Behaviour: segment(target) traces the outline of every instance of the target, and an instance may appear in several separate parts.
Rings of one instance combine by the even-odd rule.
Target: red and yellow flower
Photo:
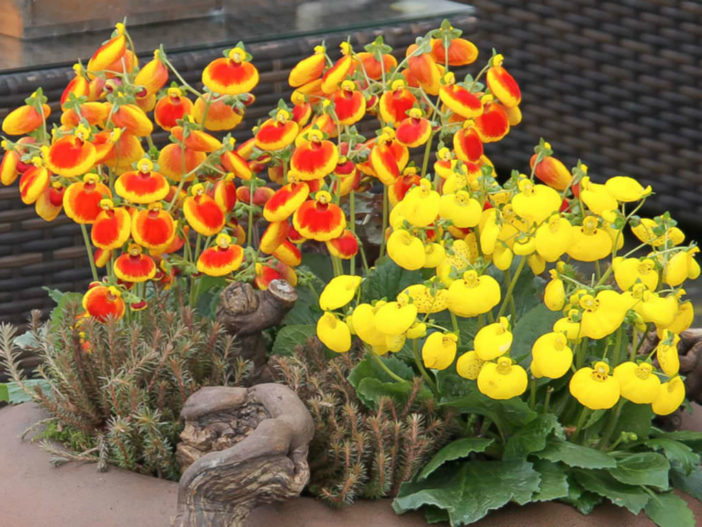
[[[325,191],[320,191],[315,194],[315,199],[306,201],[299,206],[293,215],[293,224],[295,228],[300,234],[306,238],[321,241],[326,241],[331,240],[340,236],[346,226],[346,219],[344,213],[340,207],[332,202],[331,195]]]
[[[286,109],[279,109],[276,113],[275,118],[268,119],[257,129],[255,137],[255,145],[260,149],[266,151],[272,151],[281,150],[291,144],[297,136],[299,130],[299,126],[297,122],[291,119],[292,115]]]
[[[333,171],[336,167],[339,155],[336,145],[330,141],[324,140],[321,131],[314,129],[307,132],[307,142],[297,147],[290,159],[290,167],[297,175],[301,180],[310,180],[321,179]]]
[[[125,172],[116,179],[115,184],[115,192],[121,197],[130,202],[140,204],[145,204],[163,200],[169,194],[170,187],[165,177],[161,173],[153,171],[153,164],[147,157],[138,162],[136,171]]]
[[[100,181],[99,175],[92,173],[85,175],[81,181],[72,183],[66,190],[63,197],[63,206],[67,216],[79,224],[92,224],[97,218],[102,211],[100,204],[103,198],[111,199],[112,195],[110,189]]]
[[[93,244],[100,249],[109,250],[120,248],[129,239],[131,232],[131,218],[129,212],[123,207],[114,207],[113,202],[109,199],[103,199],[100,203],[101,211],[96,218],[91,229],[91,240]]]
[[[390,91],[384,92],[379,100],[378,108],[381,119],[385,122],[392,123],[403,121],[407,116],[407,112],[417,104],[417,99],[411,91],[407,89],[405,81],[401,79],[397,79],[392,83]]]
[[[166,95],[160,98],[156,104],[154,110],[154,118],[157,124],[162,128],[166,130],[170,130],[177,125],[177,121],[182,120],[185,116],[190,114],[193,108],[193,104],[191,100],[185,96],[181,90],[176,87],[168,88]]]
[[[235,47],[228,52],[226,57],[216,59],[208,64],[202,72],[202,81],[205,86],[215,93],[227,95],[236,95],[249,92],[258,84],[259,74],[254,65],[250,63],[247,52],[242,47]]]
[[[133,213],[131,220],[131,226],[132,236],[135,242],[141,246],[156,252],[169,252],[167,250],[176,237],[176,224],[170,212],[162,209],[160,203],[153,203],[145,210],[139,210]]]
[[[134,244],[130,244],[127,253],[123,253],[114,261],[113,268],[115,275],[121,280],[125,282],[135,283],[144,282],[153,278],[156,273],[156,265],[154,261],[150,256],[143,254],[141,246]]]
[[[105,322],[109,318],[119,319],[123,317],[126,307],[120,291],[116,287],[103,285],[97,282],[93,282],[88,290],[84,295],[82,300],[82,304],[87,313],[101,322]]]
[[[197,263],[197,267],[198,271],[209,276],[224,276],[235,271],[241,266],[244,256],[244,250],[238,245],[232,244],[232,240],[230,236],[220,233],[215,240],[215,246],[207,248],[200,254]]]
[[[198,183],[191,187],[191,195],[184,199],[183,210],[186,220],[195,231],[205,236],[211,236],[216,234],[224,227],[225,221],[224,213],[215,200],[205,194],[203,185]]]

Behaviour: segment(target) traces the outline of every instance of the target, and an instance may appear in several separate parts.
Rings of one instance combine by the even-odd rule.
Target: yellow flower
[[[508,351],[512,344],[513,336],[509,329],[509,320],[505,317],[501,317],[497,322],[482,327],[476,334],[474,340],[474,347],[476,352],[481,360],[486,361],[492,360]]]
[[[623,176],[618,176],[608,179],[605,183],[605,188],[618,202],[631,202],[638,201],[651,194],[652,190],[650,185],[645,188],[638,183],[635,179]]]
[[[378,309],[375,314],[375,327],[382,333],[389,335],[395,335],[404,334],[415,321],[417,314],[417,307],[413,304],[408,304],[406,295],[398,295],[399,301],[387,302]]]
[[[441,217],[447,219],[452,222],[454,226],[461,228],[475,227],[480,221],[482,213],[482,208],[479,202],[471,197],[468,192],[461,190],[455,193],[447,194],[441,196],[439,213]]]
[[[656,357],[662,371],[670,377],[677,375],[680,367],[679,355],[677,347],[680,339],[679,335],[672,333],[668,330],[664,330],[659,343],[656,349]]]
[[[412,339],[416,339],[421,338],[425,336],[427,331],[427,327],[425,323],[421,322],[416,322],[406,331],[406,338]]]
[[[699,252],[699,248],[695,247],[688,250],[682,250],[674,254],[667,263],[664,270],[663,277],[664,282],[670,286],[675,287],[681,284],[687,279],[696,279],[700,274],[700,267],[695,258],[695,254]]]
[[[427,337],[422,348],[422,357],[425,367],[438,370],[443,370],[449,367],[453,362],[455,358],[457,347],[457,335],[450,333],[433,332]]]
[[[609,375],[610,367],[604,362],[600,361],[595,363],[594,368],[586,367],[582,368],[575,372],[571,378],[569,385],[570,393],[584,406],[592,410],[607,409],[611,408],[616,404],[620,397],[620,386],[618,381],[614,377]]]
[[[500,234],[500,227],[497,223],[497,210],[494,208],[483,211],[480,226],[480,245],[481,249],[484,254],[492,254],[495,248],[495,245]]]
[[[387,244],[388,256],[399,266],[408,270],[417,270],[424,266],[426,259],[424,246],[421,240],[404,229],[398,229],[393,232],[388,239]]]
[[[514,240],[514,243],[512,247],[513,252],[517,255],[524,256],[532,254],[535,250],[535,242],[533,236],[526,236],[522,235]]]
[[[614,370],[613,375],[619,381],[621,392],[621,396],[637,404],[650,404],[655,400],[660,385],[660,381],[653,371],[653,366],[649,363],[645,362],[638,364],[632,361],[628,361],[618,365]]]
[[[612,290],[599,291],[595,297],[589,294],[583,295],[579,300],[579,305],[583,310],[581,324],[581,336],[597,339],[601,339],[617,330],[623,322],[630,305],[626,297]]]
[[[538,227],[534,238],[536,250],[547,262],[553,262],[559,259],[569,248],[573,241],[574,229],[568,220],[559,215],[552,215],[547,221]]]
[[[422,267],[429,268],[434,268],[438,266],[445,258],[445,250],[440,244],[436,243],[428,243],[424,245],[425,257],[425,261]]]
[[[560,319],[555,322],[553,328],[553,332],[560,332],[566,335],[566,338],[570,341],[575,342],[579,342],[582,336],[581,333],[581,324],[573,318],[578,314],[578,310],[570,310],[567,316]]]
[[[512,200],[512,206],[514,211],[521,217],[537,224],[541,223],[552,214],[559,210],[562,200],[558,192],[552,188],[545,185],[538,184],[534,185],[528,178],[524,177],[518,183],[519,193],[514,196]]]
[[[472,249],[468,242],[460,239],[452,242],[449,253],[437,267],[436,276],[447,286],[451,285],[454,281],[453,274],[459,275],[465,271],[468,266],[474,262],[476,258]]]
[[[319,303],[322,310],[327,311],[338,309],[348,304],[353,298],[361,282],[361,277],[353,275],[341,275],[332,279],[325,287],[320,296]]]
[[[423,284],[413,284],[405,289],[402,293],[408,295],[417,309],[418,313],[426,314],[429,313],[436,313],[444,310],[447,306],[447,299],[448,291],[445,289],[439,289],[433,292],[431,288]]]
[[[677,313],[672,323],[665,328],[674,333],[678,334],[686,330],[691,326],[694,319],[694,307],[690,301],[686,301],[680,304],[679,304]]]
[[[344,322],[339,320],[333,313],[325,312],[318,320],[316,328],[317,335],[320,341],[326,346],[333,351],[339,353],[347,352],[351,346],[351,334],[349,328]]]
[[[459,280],[455,280],[448,289],[447,306],[450,311],[456,315],[464,317],[473,317],[488,312],[500,302],[501,296],[500,286],[496,280],[488,275],[483,275],[479,276],[475,270],[468,270],[463,274],[463,278]]]
[[[457,373],[462,377],[471,380],[476,380],[485,362],[478,357],[477,353],[473,349],[459,356],[456,365]]]
[[[530,368],[535,378],[548,377],[553,379],[557,379],[565,375],[571,366],[573,359],[573,353],[570,347],[567,346],[567,340],[565,334],[558,332],[551,332],[540,336],[534,343],[532,347],[532,362]]]
[[[655,414],[660,415],[667,415],[673,413],[682,403],[685,397],[685,386],[680,376],[676,376],[669,381],[661,384],[656,397],[652,404],[652,409]]]
[[[394,353],[398,352],[402,349],[404,345],[407,337],[403,334],[397,335],[385,335],[385,347],[389,351]]]
[[[427,179],[422,179],[419,185],[411,188],[407,193],[401,202],[402,214],[406,220],[416,227],[425,227],[433,223],[439,214],[441,196],[431,188],[431,182]]]
[[[643,286],[639,285],[635,285],[632,289],[631,293],[626,293],[631,299],[635,311],[640,314],[645,322],[653,322],[657,327],[664,328],[672,324],[678,311],[678,301],[677,296],[673,294],[663,297],[656,293],[649,291]]]
[[[597,184],[590,181],[589,177],[582,177],[581,184],[580,199],[584,202],[591,211],[599,216],[608,211],[617,209],[618,203],[616,199],[608,191],[605,185]]]
[[[525,392],[527,385],[527,375],[525,370],[517,364],[513,364],[512,359],[505,357],[501,357],[495,362],[486,362],[482,367],[478,376],[477,383],[479,391],[485,395],[493,399],[503,400],[518,396]]]
[[[533,274],[538,276],[544,272],[546,267],[546,263],[544,259],[537,253],[533,253],[527,257],[527,262]]]
[[[550,271],[552,279],[546,284],[544,295],[544,302],[547,308],[552,311],[558,311],[562,310],[565,304],[565,289],[563,281],[559,279],[556,270],[552,270]]]
[[[652,259],[648,258],[642,260],[637,258],[629,258],[615,257],[612,264],[615,280],[620,288],[625,291],[632,287],[638,281],[642,282],[650,291],[655,290],[658,284],[658,273],[655,267],[655,263]]]
[[[664,245],[667,241],[671,242],[674,246],[680,244],[684,241],[685,237],[684,233],[677,227],[672,227],[662,234],[655,234],[654,231],[658,224],[655,220],[648,218],[641,218],[637,225],[630,227],[633,233],[642,243],[646,243],[656,247]]]
[[[376,328],[375,321],[375,312],[374,307],[369,304],[365,303],[357,306],[354,310],[351,319],[355,334],[366,343],[371,346],[385,346],[385,334],[381,332]]]
[[[583,226],[573,228],[572,242],[567,251],[568,255],[577,260],[585,262],[592,262],[604,258],[612,252],[613,243],[611,238],[605,229],[598,229],[598,218],[594,216],[587,216],[583,221]]]
[[[492,261],[495,266],[500,270],[504,271],[509,269],[512,263],[514,254],[510,248],[506,245],[501,242],[495,245],[495,248],[492,254]]]

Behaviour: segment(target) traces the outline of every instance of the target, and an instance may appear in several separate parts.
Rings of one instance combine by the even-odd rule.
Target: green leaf
[[[10,382],[0,384],[0,401],[9,403],[10,404],[17,404],[32,401],[32,397],[24,392],[18,383],[14,382]],[[25,380],[21,382],[32,392],[37,385],[47,394],[48,394],[52,391],[49,383],[43,379],[34,379],[30,380]]]
[[[680,430],[676,431],[656,433],[655,436],[679,441],[688,445],[696,452],[702,452],[702,432],[696,432],[684,430]]]
[[[466,383],[466,395],[440,402],[441,406],[450,406],[455,407],[464,413],[473,413],[486,416],[494,422],[502,434],[508,435],[523,427],[537,416],[536,412],[530,409],[527,403],[517,397],[506,400],[495,400],[488,397],[479,392],[475,383]]]
[[[693,514],[683,499],[672,492],[653,495],[645,507],[645,514],[660,527],[695,527],[695,519]]]
[[[603,500],[603,498],[597,494],[584,490],[573,477],[568,477],[568,495],[560,500],[571,505],[578,509],[582,514],[587,515],[591,513],[595,506],[599,505]]]
[[[303,252],[301,266],[305,266],[319,278],[325,284],[329,282],[334,276],[331,260],[328,254],[305,252]]]
[[[410,382],[401,382],[397,381],[389,382],[384,382],[372,377],[366,377],[361,380],[356,388],[356,394],[365,405],[370,408],[376,408],[382,398],[388,397],[401,402],[407,401],[413,389],[413,384]],[[431,391],[425,386],[421,386],[416,396],[419,401],[424,401],[430,399],[432,395]]]
[[[470,318],[456,317],[459,333],[459,340],[458,344],[459,348],[472,349],[474,337],[478,330],[478,319],[474,317]],[[443,311],[432,316],[435,323],[446,328],[453,328],[451,317],[448,311]]]
[[[206,318],[214,319],[216,313],[216,309],[219,302],[219,296],[222,290],[226,287],[227,283],[224,277],[213,277],[205,275],[199,277],[197,287],[198,294],[195,305],[196,312]]]
[[[537,491],[531,499],[536,502],[551,501],[569,496],[569,487],[567,475],[565,468],[561,465],[544,460],[538,460],[533,465],[534,469],[541,475],[541,483],[539,491]]]
[[[463,525],[472,523],[484,517],[489,511],[500,508],[512,500],[521,505],[531,501],[532,495],[539,489],[540,477],[531,464],[523,460],[511,461],[474,461],[448,464],[442,467],[425,480],[401,484],[398,496],[393,502],[393,508],[399,514],[428,505],[438,507],[447,511],[451,525]]]
[[[702,469],[698,466],[694,468],[692,472],[686,472],[681,467],[674,465],[671,471],[671,482],[676,489],[680,490],[701,501],[702,501]]]
[[[666,490],[669,488],[669,475],[670,465],[667,459],[660,454],[651,452],[643,452],[639,453],[633,453],[617,459],[617,467],[609,470],[610,474],[621,483],[637,486],[651,486]]]
[[[525,364],[530,362],[531,350],[534,343],[539,337],[551,331],[554,323],[563,315],[559,312],[550,311],[544,304],[540,303],[519,317],[512,331],[514,338],[510,354],[516,362]]]
[[[554,462],[562,462],[569,466],[589,469],[612,468],[616,467],[616,460],[602,451],[583,446],[564,440],[556,438],[550,438],[545,449],[534,454],[539,458],[548,460]]]
[[[364,359],[357,364],[350,372],[348,379],[354,388],[357,388],[361,380],[367,377],[375,378],[385,382],[395,380],[384,371],[369,354]],[[400,377],[411,381],[414,377],[414,372],[411,367],[399,359],[393,356],[379,357],[388,368]]]
[[[619,482],[603,470],[575,470],[574,473],[576,480],[583,488],[610,500],[613,504],[627,509],[634,514],[638,514],[645,507],[649,500],[649,495],[643,488],[627,485]]]
[[[613,433],[612,437],[616,438],[620,436],[621,432],[631,432],[636,434],[639,440],[644,440],[649,437],[651,429],[651,423],[653,416],[653,412],[650,404],[637,404],[627,401],[622,408],[621,412]]]
[[[433,524],[434,523],[442,523],[440,522],[449,523],[449,517],[448,512],[444,510],[437,507],[429,506],[425,506],[423,509],[427,523]]]
[[[394,300],[398,294],[408,286],[417,283],[423,282],[424,279],[421,271],[409,271],[400,267],[392,261],[389,257],[385,256],[379,260],[376,264],[369,272],[362,285],[362,299],[366,302],[385,298]]]
[[[281,322],[281,326],[292,325],[312,324],[316,325],[317,321],[322,314],[322,310],[318,306],[318,300],[314,293],[307,287],[301,287],[297,289],[298,299],[293,307],[285,316]]]
[[[446,462],[467,457],[474,452],[484,452],[494,441],[493,439],[483,438],[461,438],[443,447],[424,467],[416,479],[421,480],[426,478]]]
[[[81,293],[73,292],[64,292],[46,287],[44,289],[46,290],[50,298],[56,303],[56,307],[52,309],[49,318],[50,331],[53,332],[58,331],[68,304],[72,302],[80,303],[83,295]]]
[[[503,459],[510,459],[525,458],[529,453],[541,451],[546,447],[546,441],[549,436],[554,430],[563,431],[555,415],[549,413],[539,415],[510,437],[506,442],[503,455]]]
[[[291,355],[297,346],[304,345],[308,338],[316,335],[316,326],[309,324],[299,324],[297,325],[289,325],[282,327],[276,336],[271,352],[277,355]]]
[[[671,439],[661,438],[654,438],[647,441],[643,444],[652,449],[662,451],[667,459],[673,464],[679,465],[685,473],[689,474],[694,468],[700,464],[700,456],[685,444]]]

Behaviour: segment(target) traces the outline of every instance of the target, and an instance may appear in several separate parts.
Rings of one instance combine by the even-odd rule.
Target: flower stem
[[[380,248],[379,257],[381,259],[385,252],[385,236],[388,224],[388,190],[386,185],[383,185],[383,195],[382,218],[381,244]]]
[[[253,225],[253,207],[254,185],[254,177],[252,177],[249,183],[249,203],[248,212],[247,235],[247,247],[252,247]]]
[[[536,379],[532,378],[530,381],[530,383],[529,408],[533,410],[535,406],[536,398]]]
[[[428,384],[434,395],[438,398],[439,394],[436,384],[431,378],[425,367],[423,366],[422,361],[420,356],[416,339],[413,342],[413,352],[414,360],[422,376]]]
[[[517,268],[515,273],[509,285],[501,306],[496,317],[497,320],[503,315],[506,308],[511,298],[518,279],[521,273],[525,266],[526,262],[526,258],[524,256],[520,256],[520,261]]]
[[[382,360],[374,351],[367,352],[372,356],[375,361],[385,373],[386,373],[393,379],[399,382],[406,383],[410,382],[408,380],[404,379],[392,371]]]
[[[356,228],[355,227],[355,193],[352,189],[349,195],[349,209],[350,231],[355,235]],[[355,276],[355,270],[356,258],[354,254],[350,260],[350,274]]]
[[[598,445],[601,450],[607,450],[607,444],[609,441],[619,419],[620,414],[625,401],[623,398],[620,398],[614,410],[610,415],[603,434]]]
[[[81,223],[80,225],[88,258],[91,270],[92,276],[94,281],[99,281],[97,270],[94,259],[91,242],[89,237],[87,231],[85,224]]]
[[[590,410],[586,407],[584,405],[580,412],[577,423],[576,424],[576,428],[572,440],[574,443],[578,439],[581,431],[587,417],[588,417]]]
[[[423,158],[421,174],[421,178],[425,176],[427,172],[428,166],[434,135],[433,131],[430,135],[425,147],[425,150]]]
[[[553,388],[549,385],[546,390],[546,393],[544,402],[543,413],[547,413],[549,411],[550,401],[551,395],[553,391]]]

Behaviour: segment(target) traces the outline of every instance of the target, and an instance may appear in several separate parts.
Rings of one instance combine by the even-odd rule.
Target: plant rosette
[[[179,280],[188,287],[190,303],[212,313],[218,287],[231,280],[251,281],[261,289],[278,277],[300,287],[300,299],[274,338],[273,351],[291,350],[314,334],[335,354],[361,347],[366,355],[349,376],[359,399],[372,409],[388,397],[398,403],[415,397],[454,414],[458,434],[427,463],[409,470],[393,504],[398,513],[424,507],[430,520],[465,526],[510,502],[565,501],[585,513],[606,499],[636,514],[643,511],[658,525],[694,525],[692,514],[673,487],[701,499],[700,434],[662,431],[653,417],[672,413],[685,403],[685,387],[680,374],[676,343],[693,321],[693,306],[685,297],[684,283],[700,276],[695,243],[685,245],[685,236],[669,213],[651,218],[637,214],[653,190],[621,175],[600,183],[583,162],[568,170],[542,138],[528,162],[529,170],[499,177],[488,154],[521,120],[521,91],[496,51],[473,77],[459,69],[477,62],[478,49],[446,21],[408,48],[399,62],[380,37],[360,52],[344,41],[335,60],[322,45],[290,71],[291,96],[253,130],[253,138],[237,146],[226,132],[238,124],[260,77],[242,43],[227,51],[203,70],[201,91],[183,81],[162,50],[140,67],[123,23],[77,74],[62,96],[61,124],[48,129],[46,98],[39,89],[2,122],[4,155],[0,171],[3,185],[19,180],[21,198],[48,221],[64,210],[83,230],[96,285],[83,296],[86,315],[99,320],[137,316],[151,290]],[[367,225],[378,217],[379,259],[368,261]],[[155,124],[171,133],[170,142],[158,150],[150,139]],[[355,125],[363,120],[376,122],[376,137],[361,137]],[[642,341],[652,331],[661,341],[651,353],[640,353]],[[639,243],[625,250],[625,236]],[[178,81],[166,88],[171,72]]]

